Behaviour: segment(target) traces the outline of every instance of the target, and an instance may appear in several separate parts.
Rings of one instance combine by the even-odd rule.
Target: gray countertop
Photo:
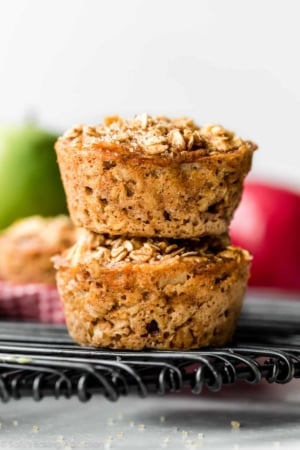
[[[205,393],[198,397],[182,394],[163,397],[156,396],[142,399],[131,396],[112,403],[101,397],[94,397],[87,403],[80,403],[77,399],[65,400],[45,399],[37,403],[30,399],[13,400],[1,406],[0,420],[1,424],[0,437],[0,449],[33,449],[37,448],[48,449],[135,449],[143,448],[148,449],[188,449],[207,448],[216,449],[277,448],[296,449],[300,448],[300,382],[295,380],[287,385],[269,385],[264,383],[258,386],[242,384],[224,388],[220,393],[215,394]]]

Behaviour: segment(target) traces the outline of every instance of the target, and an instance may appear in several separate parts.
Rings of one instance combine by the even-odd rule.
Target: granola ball
[[[97,234],[84,230],[74,246],[55,259],[58,290],[63,301],[67,325],[71,336],[78,344],[119,349],[129,349],[140,350],[145,348],[168,349],[189,349],[210,345],[223,345],[232,338],[249,274],[250,257],[246,251],[228,245],[228,236],[190,240],[176,240],[161,238],[142,238],[114,237]]]
[[[152,237],[193,238],[208,235],[220,235],[227,232],[230,221],[241,197],[243,181],[251,166],[253,151],[257,148],[252,142],[242,140],[229,131],[218,125],[198,126],[189,118],[170,119],[166,117],[152,117],[144,114],[127,121],[118,117],[108,117],[103,124],[96,126],[77,126],[64,134],[56,143],[56,150],[70,214],[73,221],[77,226],[102,234]]]

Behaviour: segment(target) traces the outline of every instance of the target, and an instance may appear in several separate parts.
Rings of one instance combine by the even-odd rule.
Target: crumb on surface
[[[236,429],[236,430],[240,429],[240,425],[241,426],[239,421],[234,420],[233,419],[230,423],[232,429]]]

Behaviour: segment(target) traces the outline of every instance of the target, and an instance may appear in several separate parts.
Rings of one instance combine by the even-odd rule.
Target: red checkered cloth
[[[65,323],[63,306],[56,287],[43,284],[31,283],[33,284],[17,284],[0,280],[0,319],[5,318],[27,321],[38,321],[44,323]]]

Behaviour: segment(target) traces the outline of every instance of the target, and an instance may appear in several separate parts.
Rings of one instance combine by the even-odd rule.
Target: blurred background
[[[0,230],[16,219],[36,214],[53,215],[67,211],[53,148],[57,135],[77,123],[94,124],[100,123],[105,115],[116,114],[127,117],[145,112],[155,115],[190,116],[199,124],[219,123],[246,139],[251,139],[259,145],[259,151],[254,154],[253,169],[246,184],[242,201],[231,225],[230,232],[233,244],[249,249],[254,257],[250,282],[253,286],[300,291],[300,156],[299,131],[300,109],[300,61],[299,54],[300,32],[300,1],[294,0],[107,0],[12,0],[0,3]],[[52,135],[32,128],[13,130],[20,124],[30,121]],[[3,124],[13,124],[13,129],[2,131]]]
[[[112,0],[108,1],[94,0],[11,0],[0,5],[0,122],[19,122],[29,117],[34,118],[43,126],[60,131],[76,123],[98,123],[107,114],[131,115],[142,112],[154,114],[191,115],[200,124],[211,122],[221,123],[246,138],[252,139],[259,145],[260,151],[256,153],[252,175],[279,182],[300,189],[299,121],[300,117],[299,2],[295,0],[185,0]]]

